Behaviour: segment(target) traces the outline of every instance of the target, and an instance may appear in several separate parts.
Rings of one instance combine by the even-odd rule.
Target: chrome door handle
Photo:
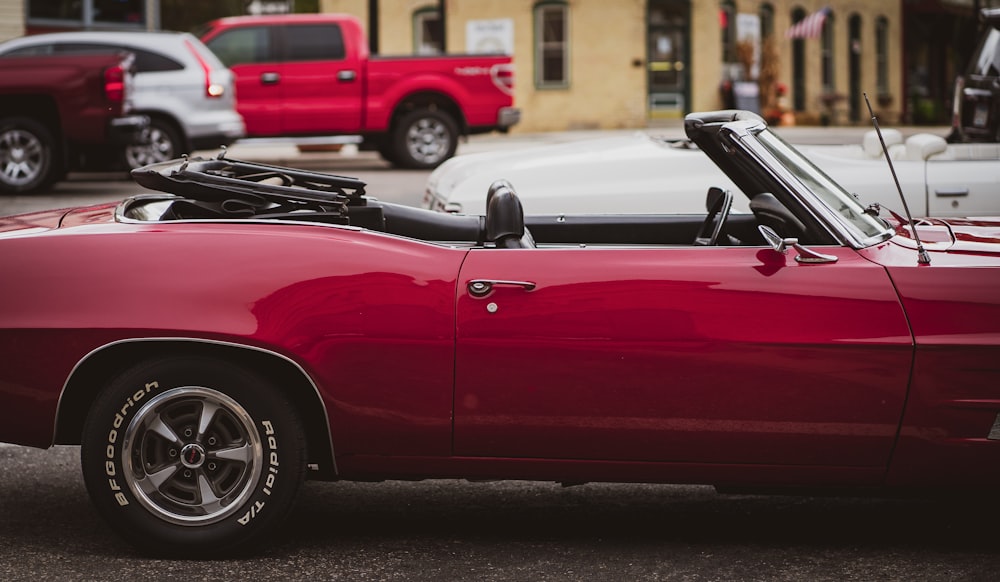
[[[260,75],[260,80],[262,84],[277,84],[280,80],[280,74],[276,72],[267,72]]]
[[[337,73],[337,78],[339,82],[353,82],[357,77],[356,71],[352,70],[342,70]]]
[[[468,282],[467,287],[470,294],[476,297],[482,297],[488,295],[492,290],[494,286],[500,285],[517,286],[521,287],[527,291],[530,291],[536,288],[536,284],[528,281],[504,280],[493,280],[477,279]]]

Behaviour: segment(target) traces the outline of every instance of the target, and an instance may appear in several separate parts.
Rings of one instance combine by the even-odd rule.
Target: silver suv
[[[134,113],[148,115],[151,120],[148,138],[139,144],[125,147],[124,162],[127,167],[134,168],[175,158],[181,154],[201,149],[212,149],[229,144],[245,135],[244,121],[236,109],[234,76],[203,43],[191,34],[175,32],[99,32],[84,31],[33,35],[0,43],[0,55],[18,55],[126,51],[135,54],[136,71],[132,95]]]

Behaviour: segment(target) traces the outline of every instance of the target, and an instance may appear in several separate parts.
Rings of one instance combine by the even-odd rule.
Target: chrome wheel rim
[[[183,387],[167,391],[152,399],[138,411],[126,430],[122,448],[124,478],[135,497],[150,513],[168,522],[183,525],[207,525],[224,519],[240,509],[251,494],[261,475],[263,466],[263,450],[260,436],[248,412],[233,399],[217,391],[201,387]]]
[[[42,171],[45,161],[45,155],[42,143],[33,133],[19,129],[10,129],[0,134],[0,164],[4,181],[11,185],[21,186],[26,185],[36,180]]]
[[[159,127],[151,127],[144,131],[142,143],[127,146],[125,152],[127,164],[133,169],[147,165],[167,161],[175,158],[175,146],[168,133]]]
[[[432,118],[422,118],[412,124],[407,133],[406,140],[408,152],[412,158],[424,164],[434,164],[440,161],[446,156],[451,144],[450,132],[445,124],[439,120]]]

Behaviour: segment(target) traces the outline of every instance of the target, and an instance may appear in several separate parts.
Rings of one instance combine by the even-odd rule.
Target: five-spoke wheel
[[[96,507],[118,532],[141,548],[156,554],[192,556],[215,556],[238,548],[245,549],[263,540],[289,510],[304,474],[305,452],[304,432],[293,406],[266,378],[231,362],[200,357],[188,356],[157,359],[139,364],[110,381],[91,409],[84,431],[81,453],[85,482]]]

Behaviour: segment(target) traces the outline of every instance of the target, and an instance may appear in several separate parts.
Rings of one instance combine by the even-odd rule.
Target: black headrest
[[[523,236],[525,231],[523,214],[523,208],[512,187],[506,181],[500,180],[491,185],[487,196],[486,223],[486,236],[487,240],[493,241],[512,236],[519,238]]]

